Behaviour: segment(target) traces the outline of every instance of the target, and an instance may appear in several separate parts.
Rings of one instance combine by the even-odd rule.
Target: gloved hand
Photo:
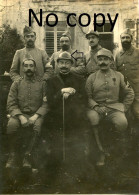
[[[67,98],[71,95],[68,93],[64,93],[63,95],[64,99],[69,99]]]
[[[105,111],[107,111],[105,106],[100,106],[96,105],[94,108],[94,110],[99,114],[103,114],[107,112]]]
[[[67,93],[69,93],[71,95],[75,94],[76,90],[73,88],[69,87],[67,88],[63,88],[61,91],[62,94]]]
[[[18,115],[20,116],[18,117],[20,121],[22,126],[25,127],[29,126],[29,123],[27,118],[22,115]]]
[[[38,114],[34,114],[33,116],[29,118],[29,125],[30,125],[34,124],[37,119],[38,119],[39,115]]]

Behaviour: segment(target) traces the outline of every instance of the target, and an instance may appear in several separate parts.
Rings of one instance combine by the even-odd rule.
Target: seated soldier
[[[109,50],[105,49],[102,49],[98,51],[97,56],[97,63],[100,69],[95,73],[91,74],[87,80],[86,85],[86,90],[88,95],[89,107],[87,114],[91,124],[93,128],[94,133],[98,148],[100,151],[100,159],[97,163],[97,165],[104,165],[105,159],[105,154],[99,138],[98,131],[99,126],[100,122],[102,119],[106,119],[110,121],[114,126],[116,130],[120,133],[122,146],[123,146],[123,152],[125,148],[124,138],[127,126],[128,125],[125,113],[128,109],[132,103],[134,98],[134,93],[132,89],[125,84],[123,75],[119,72],[110,69],[110,66],[112,58],[112,54]],[[123,99],[124,99],[122,103],[120,103],[119,99],[119,95],[122,91],[124,96]]]
[[[66,160],[70,162],[74,159],[75,160],[78,156],[76,152],[76,149],[81,151],[82,149],[84,137],[83,132],[83,128],[85,116],[85,110],[86,106],[85,104],[86,100],[85,91],[85,85],[84,80],[80,77],[74,74],[70,71],[73,61],[71,56],[68,52],[64,51],[64,52],[60,53],[58,58],[57,63],[59,70],[57,74],[54,77],[47,81],[47,100],[49,107],[50,111],[48,115],[52,117],[53,121],[52,128],[54,129],[49,133],[53,134],[53,140],[52,147],[52,152],[56,158],[55,162],[58,162],[58,159],[62,160],[62,150],[66,148],[67,149]],[[63,145],[62,137],[64,141],[66,146]],[[82,147],[75,147],[79,144]],[[83,150],[82,155],[83,157]]]
[[[10,152],[8,161],[6,165],[6,168],[11,168],[15,166],[16,166],[17,154],[17,143],[19,140],[19,134],[21,131],[22,126],[23,128],[28,127],[30,131],[30,129],[31,125],[33,128],[33,133],[32,140],[29,140],[29,144],[23,160],[23,167],[31,168],[31,164],[29,158],[31,152],[38,139],[38,135],[40,134],[41,128],[43,121],[44,115],[45,115],[47,111],[47,107],[45,94],[46,88],[45,82],[38,78],[37,78],[35,74],[36,70],[36,63],[32,57],[28,54],[26,54],[24,58],[22,66],[23,66],[24,77],[13,83],[10,89],[7,102],[7,107],[11,117],[9,119],[7,128],[8,140]]]

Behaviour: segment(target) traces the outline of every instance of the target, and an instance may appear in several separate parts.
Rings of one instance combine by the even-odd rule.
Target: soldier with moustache
[[[34,59],[28,54],[26,54],[23,59],[22,68],[24,75],[23,77],[13,82],[8,97],[7,104],[7,108],[10,116],[7,127],[7,132],[9,148],[9,156],[8,160],[6,164],[6,168],[12,168],[17,166],[17,161],[18,147],[21,147],[22,143],[20,137],[22,137],[29,131],[31,135],[32,135],[28,141],[27,147],[24,156],[22,164],[24,168],[32,168],[31,159],[30,160],[33,149],[38,147],[38,143],[42,125],[44,118],[44,116],[48,111],[46,95],[46,85],[44,81],[36,75],[37,65]],[[23,131],[20,130],[23,128]]]
[[[59,56],[59,54],[60,54],[65,51],[68,52],[70,53],[68,54],[72,54],[76,51],[71,48],[71,37],[69,32],[64,32],[61,37],[60,40],[60,45],[61,49],[57,52],[54,52],[51,57],[50,60],[50,65],[52,65],[56,74],[57,72],[58,74],[59,70],[57,63],[57,60]],[[82,60],[78,60],[77,58],[77,63],[75,59],[73,59],[73,62],[70,70],[72,73],[82,77],[84,77],[86,73],[86,70],[83,62],[83,58]]]
[[[40,77],[45,79],[46,80],[51,77],[51,76],[53,73],[53,69],[51,66],[45,65],[48,63],[49,59],[49,58],[46,52],[45,51],[40,49],[35,46],[36,37],[36,33],[31,27],[25,26],[25,28],[23,30],[24,39],[25,43],[25,47],[23,49],[17,50],[14,56],[10,71],[10,76],[13,81],[20,79],[24,74],[23,70],[23,66],[22,65],[25,54],[27,53],[32,56],[36,63],[36,75]]]
[[[96,140],[98,148],[100,152],[100,156],[97,162],[97,165],[101,166],[105,164],[105,152],[101,143],[101,141],[98,134],[100,126],[100,122],[103,120],[107,120],[112,124],[119,135],[120,139],[118,140],[120,140],[119,144],[121,144],[121,151],[119,155],[120,158],[122,159],[126,150],[126,142],[125,144],[126,131],[128,123],[125,114],[129,108],[132,103],[134,98],[134,94],[133,90],[126,85],[124,80],[124,76],[119,72],[112,70],[110,67],[111,62],[113,58],[112,54],[109,50],[105,49],[102,49],[97,52],[96,57],[97,55],[97,64],[100,70],[97,71],[89,76],[86,83],[86,89],[88,96],[88,109],[87,114],[91,124]],[[124,95],[123,98],[123,102],[120,102],[119,98],[120,96],[120,92],[122,91]]]
[[[139,123],[139,49],[132,45],[132,43],[133,37],[131,32],[130,29],[125,29],[121,34],[120,36],[121,40],[122,48],[121,50],[117,52],[115,59],[116,63],[116,67],[118,71],[122,73],[125,77],[126,82],[128,82],[133,89],[135,94],[135,97],[132,106],[132,112],[134,116],[135,119],[134,124],[136,128],[136,129],[138,133]]]
[[[46,125],[48,120],[50,116],[52,120],[52,126],[50,132],[51,136],[52,143],[51,141],[52,150],[52,154],[55,163],[55,167],[57,166],[56,164],[61,163],[63,160],[62,154],[65,147],[65,158],[68,165],[68,169],[72,169],[71,173],[74,173],[73,169],[75,168],[76,164],[75,162],[79,162],[83,164],[85,157],[84,150],[85,152],[85,138],[84,138],[86,127],[86,111],[85,113],[86,107],[86,99],[87,101],[85,90],[85,84],[84,79],[72,73],[71,68],[72,68],[73,60],[69,52],[65,51],[60,53],[57,59],[57,67],[59,70],[57,74],[46,82],[47,86],[47,101],[50,109],[48,114],[46,117]],[[78,170],[79,166],[75,169],[81,173],[81,170]],[[63,138],[65,144],[63,147]],[[69,165],[72,163],[72,166]],[[45,135],[48,136],[48,134]]]
[[[99,33],[97,31],[89,30],[90,31],[86,34],[86,38],[88,41],[89,45],[91,48],[91,50],[86,53],[85,56],[85,61],[86,71],[86,75],[87,77],[91,74],[97,71],[98,69],[99,71],[99,66],[97,64],[97,52],[101,50],[102,48],[99,42],[100,42],[100,40]],[[113,70],[114,68],[114,63],[112,58],[111,64],[112,65],[110,65]]]

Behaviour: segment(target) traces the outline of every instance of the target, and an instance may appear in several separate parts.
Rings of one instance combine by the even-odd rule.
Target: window
[[[100,26],[96,26],[96,30],[99,32],[110,32],[111,28],[111,24],[109,23],[105,23],[104,25],[99,27]],[[100,24],[102,24],[101,22]],[[98,24],[99,24],[99,23],[98,22]]]
[[[133,29],[135,28],[135,21],[133,20],[128,20],[124,22],[126,23],[125,24],[126,28]]]
[[[99,27],[98,25],[96,28],[96,30],[99,32],[100,36],[100,44],[101,46],[106,48],[107,49],[111,50],[112,51],[114,46],[113,41],[114,35],[113,37],[113,32],[110,32],[111,28],[111,24],[109,23],[105,23],[104,25]]]
[[[49,56],[50,56],[55,52],[59,50],[60,50],[60,46],[59,41],[61,36],[64,32],[66,29],[66,22],[64,21],[59,21],[57,25],[54,27],[50,27],[46,25],[45,27],[47,28],[45,28],[46,34],[46,51]],[[50,24],[53,24],[53,22],[50,22]]]

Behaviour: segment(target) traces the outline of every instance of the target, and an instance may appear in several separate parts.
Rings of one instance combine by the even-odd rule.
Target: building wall
[[[119,15],[113,32],[114,36],[114,43],[120,46],[120,40],[119,38],[120,34],[125,27],[125,23],[127,19],[131,19],[137,23],[138,15],[138,2],[135,0],[126,1],[120,0],[106,0],[100,1],[102,0],[79,1],[73,2],[74,0],[57,1],[43,0],[23,0],[25,1],[19,0],[3,0],[3,5],[7,5],[4,10],[2,14],[2,23],[6,23],[11,25],[11,27],[16,27],[21,35],[22,34],[24,26],[28,25],[29,13],[29,8],[33,9],[35,13],[39,13],[36,15],[39,17],[40,8],[43,10],[43,26],[39,27],[35,21],[33,22],[33,26],[37,34],[37,38],[36,45],[44,50],[46,46],[45,35],[45,19],[48,14],[52,12],[58,15],[59,21],[65,21],[68,14],[71,13],[76,13],[77,15],[76,19],[78,20],[79,15],[82,13],[88,13],[91,17],[91,22],[90,26],[86,27],[82,27],[78,25],[73,29],[69,27],[67,28],[71,33],[71,35],[74,30],[74,36],[72,40],[72,47],[75,49],[86,52],[89,48],[87,40],[86,42],[85,34],[88,30],[93,28],[94,13],[103,13],[106,17],[106,21],[108,21],[107,13],[110,13],[111,17],[114,19],[116,13],[119,13]],[[137,45],[137,37],[139,37],[139,29],[137,32],[137,25],[135,25],[134,40],[134,44]],[[86,22],[86,17],[82,18],[84,23]],[[99,21],[101,22],[102,18],[100,17]],[[50,19],[53,20],[53,17]]]

